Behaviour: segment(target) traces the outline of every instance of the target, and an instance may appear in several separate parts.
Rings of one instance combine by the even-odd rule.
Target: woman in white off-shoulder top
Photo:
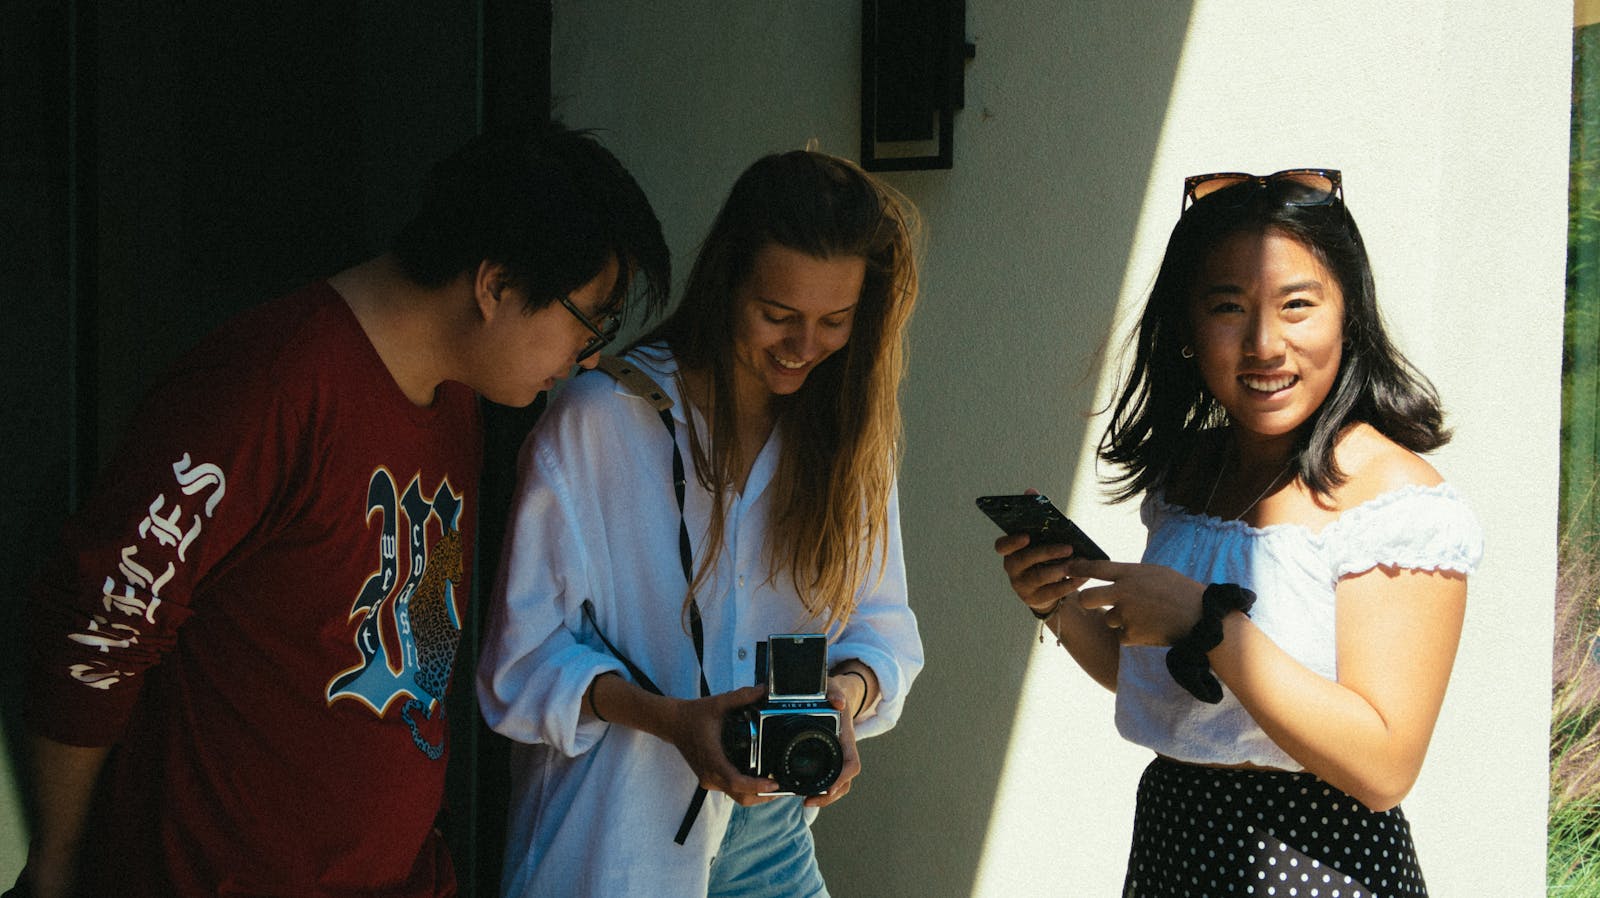
[[[1070,559],[1067,546],[1028,546],[1025,535],[996,542],[1014,590],[1089,674],[1115,693],[1118,732],[1158,754],[1140,781],[1125,896],[1268,894],[1319,896],[1426,895],[1406,821],[1398,806],[1419,772],[1446,688],[1461,631],[1469,575],[1482,553],[1481,529],[1460,495],[1420,455],[1449,439],[1434,388],[1388,341],[1377,309],[1370,265],[1336,171],[1300,169],[1264,176],[1221,174],[1186,179],[1183,206],[1135,338],[1135,355],[1101,443],[1100,457],[1119,467],[1117,499],[1140,497],[1149,539],[1142,564]]]

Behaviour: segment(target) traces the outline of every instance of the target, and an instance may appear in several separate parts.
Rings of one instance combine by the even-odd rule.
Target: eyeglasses
[[[559,300],[561,304],[565,308],[592,333],[580,349],[577,358],[578,363],[583,361],[598,351],[614,339],[620,330],[622,322],[622,314],[615,312],[606,314],[597,324],[575,306],[568,297],[562,296]]]
[[[1205,174],[1187,177],[1184,182],[1184,191],[1181,212],[1186,212],[1192,204],[1214,193],[1240,184],[1253,183],[1260,189],[1286,182],[1305,189],[1287,194],[1283,200],[1285,205],[1304,206],[1324,205],[1343,200],[1341,171],[1337,170],[1304,168],[1284,170],[1268,175],[1257,175],[1233,172]]]

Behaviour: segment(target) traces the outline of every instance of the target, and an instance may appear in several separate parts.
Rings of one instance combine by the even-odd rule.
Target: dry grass
[[[1558,565],[1552,704],[1550,821],[1547,881],[1550,896],[1600,896],[1600,657],[1600,539],[1591,533],[1575,539],[1570,533],[1562,542]]]

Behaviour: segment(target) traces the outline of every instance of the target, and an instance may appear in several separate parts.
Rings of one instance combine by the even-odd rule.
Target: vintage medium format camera
[[[843,759],[840,741],[840,714],[827,701],[827,646],[825,634],[774,634],[756,646],[755,672],[756,685],[767,685],[768,695],[764,701],[733,710],[724,717],[722,739],[724,751],[734,766],[747,775],[769,777],[780,785],[777,795],[811,795],[824,793],[841,775]]]

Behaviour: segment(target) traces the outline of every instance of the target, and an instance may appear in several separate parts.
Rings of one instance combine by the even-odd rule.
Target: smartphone
[[[1068,543],[1073,547],[1073,557],[1091,560],[1109,560],[1109,556],[1043,495],[1024,495],[984,495],[976,500],[977,507],[993,520],[1006,534],[1028,533],[1031,545]]]

